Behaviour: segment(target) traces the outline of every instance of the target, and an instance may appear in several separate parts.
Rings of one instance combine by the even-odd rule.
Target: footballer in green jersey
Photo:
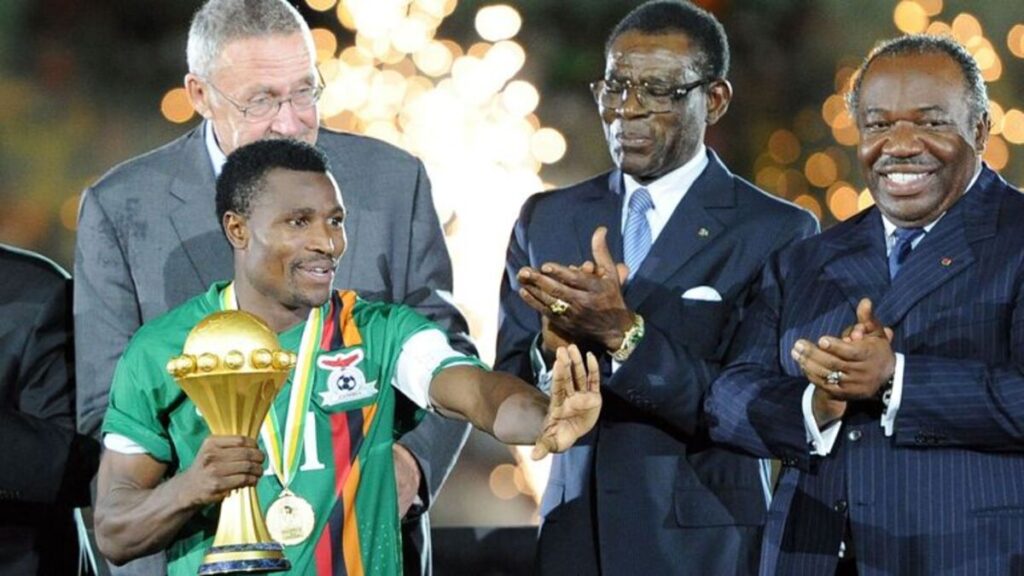
[[[445,333],[407,307],[362,301],[352,292],[331,290],[335,267],[345,248],[344,205],[324,156],[314,148],[294,141],[270,140],[244,146],[231,154],[217,183],[218,214],[234,254],[234,283],[219,285],[142,327],[131,341],[116,370],[104,432],[107,449],[101,461],[96,508],[97,539],[103,553],[116,564],[166,549],[170,574],[194,574],[213,538],[219,502],[234,488],[256,486],[263,509],[289,493],[309,504],[315,521],[308,537],[284,544],[294,574],[401,574],[401,551],[391,445],[396,433],[396,408],[403,403],[465,420],[509,444],[535,444],[534,457],[565,450],[594,426],[601,406],[596,359],[572,347],[558,350],[550,398],[512,375],[488,371],[481,363],[450,348]],[[232,306],[256,315],[277,333],[284,349],[316,346],[308,377],[295,371],[270,410],[281,423],[297,414],[303,424],[278,428],[302,444],[291,465],[264,456],[276,439],[264,436],[259,442],[239,436],[211,436],[200,414],[163,367],[169,358],[180,353],[189,330],[208,314]]]

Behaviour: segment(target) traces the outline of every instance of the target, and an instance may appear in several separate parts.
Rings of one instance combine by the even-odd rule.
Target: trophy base
[[[198,572],[199,576],[236,573],[253,573],[286,571],[291,569],[290,561],[284,556],[282,544],[274,542],[266,543],[239,544],[210,547]]]

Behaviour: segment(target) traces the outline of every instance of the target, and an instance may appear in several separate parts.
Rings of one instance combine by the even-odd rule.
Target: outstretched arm
[[[444,369],[433,378],[430,389],[431,402],[442,413],[467,420],[475,426],[508,444],[535,444],[532,458],[539,459],[551,452],[564,452],[595,425],[600,409],[599,372],[596,357],[587,353],[586,364],[576,346],[557,350],[550,398],[522,380],[506,373],[487,371],[475,366],[459,365]]]

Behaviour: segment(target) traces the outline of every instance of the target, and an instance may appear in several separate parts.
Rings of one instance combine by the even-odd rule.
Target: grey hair
[[[986,84],[976,60],[963,46],[954,39],[947,36],[924,34],[913,34],[890,39],[877,44],[868,55],[855,73],[853,85],[846,99],[850,115],[856,118],[863,78],[870,65],[878,58],[911,55],[944,54],[950,57],[960,68],[964,81],[964,87],[967,94],[967,103],[971,121],[976,122],[988,113],[988,100]]]
[[[188,35],[187,48],[187,59],[190,72],[204,78],[208,77],[213,71],[214,63],[226,44],[237,39],[303,33],[312,51],[312,38],[308,26],[295,7],[283,0],[209,0],[194,15]]]

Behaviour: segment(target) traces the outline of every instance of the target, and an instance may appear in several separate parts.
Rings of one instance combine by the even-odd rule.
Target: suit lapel
[[[914,249],[896,277],[889,292],[877,308],[878,318],[888,325],[897,325],[916,303],[971,266],[976,260],[972,246],[976,241],[995,235],[999,201],[994,192],[998,191],[998,176],[985,168],[972,189],[956,203]]]
[[[674,211],[632,280],[626,287],[624,296],[631,308],[637,309],[656,287],[664,284],[695,255],[708,246],[725,231],[735,212],[736,198],[731,175],[714,153],[708,149],[709,164],[693,184]]]
[[[213,209],[215,193],[215,177],[205,142],[205,122],[193,130],[184,144],[185,152],[182,156],[182,165],[176,168],[177,174],[171,184],[170,192],[174,199],[170,204],[170,217],[180,245],[197,273],[203,286],[208,286],[214,281],[223,279],[224,270],[232,270],[231,262],[220,262],[224,252],[207,241],[195,241],[211,232],[210,221],[214,221],[214,231],[217,225]]]
[[[591,242],[594,231],[601,226],[607,227],[608,232],[606,237],[610,253],[616,262],[622,262],[622,235],[621,231],[622,203],[624,192],[621,172],[613,169],[608,176],[607,188],[591,186],[580,207],[573,215],[580,259],[576,264],[593,259]]]
[[[852,223],[850,230],[843,234],[836,236],[828,243],[833,255],[828,256],[822,271],[822,278],[837,287],[854,309],[862,298],[871,298],[877,312],[878,303],[889,289],[889,281],[886,255],[884,230],[879,212],[874,208],[856,217],[859,221]]]

